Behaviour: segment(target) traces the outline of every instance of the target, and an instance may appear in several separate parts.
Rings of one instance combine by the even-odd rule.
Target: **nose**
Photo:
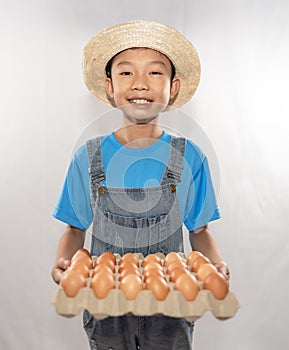
[[[132,90],[147,90],[149,89],[149,85],[147,80],[145,76],[141,75],[135,75],[131,87]]]

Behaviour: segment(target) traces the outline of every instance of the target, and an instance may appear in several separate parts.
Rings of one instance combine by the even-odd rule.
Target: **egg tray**
[[[160,314],[172,317],[184,318],[190,322],[194,321],[203,316],[205,312],[211,311],[216,318],[221,319],[227,319],[233,317],[240,306],[235,294],[230,289],[227,295],[223,300],[217,300],[210,291],[202,289],[202,282],[199,282],[201,289],[194,301],[187,301],[181,292],[174,289],[174,283],[168,282],[170,289],[167,298],[163,301],[156,300],[152,292],[148,290],[141,290],[135,300],[127,300],[122,292],[118,287],[118,273],[115,272],[116,288],[112,289],[104,299],[97,299],[90,287],[91,277],[87,278],[86,283],[86,287],[81,288],[78,294],[73,298],[67,297],[62,287],[59,286],[52,301],[58,314],[67,317],[76,316],[84,310],[88,311],[97,319],[103,319],[110,316],[121,316],[129,313],[141,316],[148,316]],[[143,256],[140,254],[135,254],[141,263]],[[160,253],[156,253],[160,258],[164,260],[164,255]],[[185,262],[185,257],[183,253],[180,254]],[[120,256],[116,255],[118,261]],[[94,261],[97,258],[93,257]]]

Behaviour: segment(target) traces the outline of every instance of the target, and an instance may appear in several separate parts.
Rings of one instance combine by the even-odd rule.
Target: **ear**
[[[171,83],[170,94],[170,98],[171,100],[175,98],[179,91],[180,87],[180,82],[179,78],[175,77],[174,77]]]
[[[114,95],[113,88],[113,87],[111,78],[106,78],[105,83],[105,89],[108,96],[109,96],[112,100]]]

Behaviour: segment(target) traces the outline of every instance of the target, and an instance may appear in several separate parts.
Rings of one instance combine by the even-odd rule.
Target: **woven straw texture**
[[[84,48],[82,67],[85,84],[90,92],[96,96],[99,100],[107,104],[111,104],[107,96],[104,83],[106,78],[105,69],[106,65],[111,58],[122,51],[131,48],[144,47],[156,50],[167,56],[171,60],[175,67],[176,71],[176,75],[180,80],[180,90],[177,96],[168,109],[175,109],[180,107],[189,101],[195,92],[199,83],[200,77],[200,61],[196,50],[190,42],[181,33],[170,27],[159,23],[145,20],[136,20],[113,26],[103,30],[94,36]]]

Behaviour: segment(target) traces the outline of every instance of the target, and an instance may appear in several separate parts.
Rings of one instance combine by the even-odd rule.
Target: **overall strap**
[[[101,143],[101,137],[97,137],[97,138],[89,140],[86,144],[89,164],[90,184],[91,192],[90,190],[92,203],[94,203],[97,195],[97,191],[99,192],[102,184],[105,179],[104,167],[102,162]]]
[[[170,151],[170,158],[162,179],[160,184],[168,184],[168,183],[173,185],[172,188],[176,188],[173,186],[175,186],[181,181],[181,177],[184,163],[184,156],[186,144],[186,138],[172,136],[171,138]]]

